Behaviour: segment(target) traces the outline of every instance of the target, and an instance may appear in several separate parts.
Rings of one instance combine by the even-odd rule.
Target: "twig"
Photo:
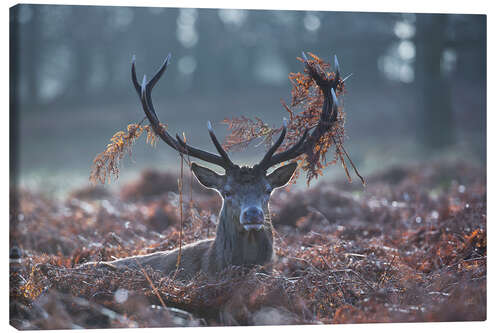
[[[133,257],[138,266],[141,270],[146,279],[151,287],[153,291],[153,292],[158,298],[163,307],[166,309],[167,307],[158,291],[158,290],[150,278],[146,271],[140,263],[137,258],[138,257]],[[118,245],[122,250],[123,248],[122,243],[118,241]]]
[[[345,291],[342,285],[339,283],[335,274],[330,275],[335,279],[335,283],[339,290],[340,290],[342,298],[344,303],[346,303],[345,296]],[[330,271],[332,271],[332,267],[328,264],[325,258],[321,255],[319,255],[320,258]]]
[[[362,182],[363,186],[366,186],[366,182],[364,178],[361,176],[355,165],[352,161],[349,155],[342,144],[340,146],[347,157],[349,161],[357,176],[359,177]]]
[[[183,203],[182,196],[183,174],[183,162],[182,153],[180,153],[181,155],[181,173],[180,178],[178,181],[179,195],[180,217],[180,227],[179,246],[179,250],[177,258],[176,267],[176,275],[180,266],[181,260],[182,249],[183,227]]]
[[[388,271],[391,269],[393,264],[396,257],[396,255],[394,255],[392,259],[388,268],[384,269],[384,273],[381,276],[377,282],[377,286],[379,286],[381,282],[384,282],[384,280]]]
[[[158,290],[150,278],[146,271],[142,266],[135,256],[134,258],[137,264],[146,278],[148,282],[153,290],[153,293],[157,296],[160,301],[160,302],[164,308],[165,309],[167,309],[166,305],[163,300]]]
[[[308,261],[304,259],[296,257],[287,257],[289,258],[304,262],[305,263],[312,268],[318,273],[321,274],[322,272]]]
[[[347,270],[343,270],[347,273],[349,272],[354,274],[361,281],[373,291],[375,291],[375,288],[370,284],[362,277],[355,271],[351,269],[345,269]]]
[[[147,119],[147,116],[144,116],[140,122],[139,121],[138,125],[141,126],[143,122]]]

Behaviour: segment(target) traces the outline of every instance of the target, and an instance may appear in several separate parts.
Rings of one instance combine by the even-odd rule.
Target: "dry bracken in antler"
[[[303,73],[290,73],[289,78],[292,84],[292,98],[290,106],[282,103],[289,116],[286,137],[276,153],[286,152],[300,141],[302,135],[312,129],[316,136],[297,149],[302,152],[287,159],[298,162],[300,168],[307,173],[307,183],[322,174],[322,169],[340,160],[349,180],[351,180],[344,157],[345,155],[358,176],[365,185],[364,179],[359,174],[343,145],[344,139],[344,123],[345,115],[341,105],[334,101],[334,113],[330,120],[320,119],[327,114],[324,110],[326,101],[324,89],[332,87],[336,97],[344,93],[344,80],[340,79],[337,62],[335,68],[336,72],[329,72],[331,66],[310,52],[311,59],[303,58],[297,58],[306,65]],[[126,132],[120,131],[113,136],[105,151],[97,155],[94,161],[90,179],[94,184],[98,182],[104,183],[114,175],[117,179],[119,172],[119,162],[124,156],[126,152],[131,152],[131,146],[144,130],[148,132],[147,141],[154,145],[157,139],[157,133],[161,133],[162,139],[176,149],[188,149],[187,153],[195,154],[197,150],[178,142],[159,129],[154,130],[150,125],[130,124]],[[260,138],[265,145],[270,147],[274,136],[282,131],[283,127],[278,128],[270,126],[258,117],[254,120],[243,116],[223,120],[232,132],[226,138],[224,148],[235,150],[243,149],[255,140]],[[157,74],[149,84],[144,86],[145,92],[149,91],[160,76]],[[335,147],[332,159],[327,162],[327,154],[333,144]],[[135,80],[134,84],[139,96],[142,96],[140,84]],[[166,59],[159,73],[161,75],[171,56]],[[208,156],[214,162],[220,163],[220,158],[215,156]],[[294,176],[294,180],[299,176],[298,172]],[[135,66],[132,70],[135,78]],[[148,105],[148,99],[143,102]],[[152,119],[156,122],[154,114]]]
[[[283,101],[281,102],[288,114],[288,132],[283,144],[279,147],[278,152],[285,151],[294,145],[301,137],[304,132],[322,125],[320,119],[324,102],[323,92],[317,84],[331,85],[338,82],[335,88],[337,97],[344,94],[344,81],[336,77],[338,73],[330,72],[330,65],[312,53],[308,53],[311,59],[296,58],[300,61],[306,63],[305,72],[290,73],[289,78],[292,84],[292,99],[289,106]],[[307,183],[322,174],[322,169],[340,160],[346,172],[347,178],[351,181],[344,158],[346,157],[364,184],[364,179],[359,175],[343,146],[345,134],[344,128],[345,114],[341,105],[337,105],[337,118],[332,125],[316,142],[312,149],[295,158],[302,170],[307,172]],[[261,139],[263,143],[270,146],[273,138],[282,129],[270,126],[257,117],[253,120],[245,117],[234,117],[230,119],[226,118],[223,121],[231,131],[225,142],[225,148],[235,150],[244,148],[257,139]],[[332,159],[327,162],[327,154],[332,146],[335,146]]]
[[[133,144],[141,135],[144,131],[147,133],[146,142],[154,146],[157,141],[157,137],[150,125],[133,124],[128,124],[126,132],[120,131],[114,134],[111,139],[105,150],[97,155],[94,159],[91,172],[89,179],[93,184],[97,184],[99,182],[103,184],[108,180],[110,181],[112,174],[118,179],[119,171],[119,163],[126,153],[131,154],[131,149]],[[167,127],[163,123],[162,127]]]

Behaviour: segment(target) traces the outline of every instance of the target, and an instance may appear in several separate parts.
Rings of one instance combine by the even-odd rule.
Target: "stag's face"
[[[257,168],[239,167],[233,169],[227,170],[225,175],[220,175],[209,169],[192,163],[192,170],[200,183],[206,187],[216,190],[221,195],[224,200],[224,208],[236,225],[237,230],[244,232],[256,231],[263,230],[266,222],[269,221],[269,213],[268,204],[270,196],[274,189],[284,186],[288,183],[296,169],[298,163],[291,163],[275,170],[269,175]]]

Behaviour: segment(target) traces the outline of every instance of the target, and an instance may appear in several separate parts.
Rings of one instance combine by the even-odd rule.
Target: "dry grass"
[[[77,190],[65,201],[55,201],[25,190],[14,191],[10,217],[11,229],[10,312],[11,324],[20,329],[38,329],[220,325],[442,321],[486,319],[486,186],[480,170],[463,163],[399,168],[369,177],[369,187],[363,192],[349,192],[344,184],[326,183],[305,191],[279,191],[272,198],[272,209],[274,213],[276,259],[273,274],[264,274],[257,269],[249,271],[234,268],[222,273],[216,281],[208,281],[201,276],[187,283],[181,283],[146,267],[140,271],[122,270],[116,271],[93,268],[75,269],[76,265],[93,260],[103,260],[175,248],[180,241],[179,199],[172,184],[168,192],[149,188],[157,183],[148,181],[148,174],[128,189],[128,195],[113,195],[104,191]],[[216,215],[221,201],[217,196],[194,190],[194,204],[184,202],[183,244],[214,236]],[[157,175],[168,183],[171,176]]]

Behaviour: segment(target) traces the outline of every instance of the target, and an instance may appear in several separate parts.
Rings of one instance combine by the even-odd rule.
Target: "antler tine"
[[[308,60],[308,59],[305,53],[304,52],[303,50],[302,53],[302,57],[303,59],[307,64]]]
[[[226,161],[227,165],[233,167],[234,165],[230,159],[227,153],[219,142],[212,127],[212,125],[210,121],[207,122],[207,126],[209,133],[210,137],[214,145],[222,158]]]
[[[349,74],[342,78],[342,83],[344,83],[354,74],[352,73]]]
[[[183,154],[187,154],[213,164],[218,165],[226,169],[232,166],[233,164],[229,164],[227,154],[223,157],[193,147],[187,144],[177,136],[177,140],[172,137],[161,125],[153,106],[151,95],[152,89],[164,72],[169,63],[171,55],[169,54],[162,65],[157,72],[149,82],[146,82],[146,76],[143,77],[142,85],[138,84],[135,67],[135,56],[133,57],[132,64],[132,81],[135,88],[138,93],[145,113],[155,133],[167,144],[174,149]],[[220,149],[216,146],[217,150]]]
[[[266,170],[274,165],[293,159],[299,156],[304,153],[305,149],[304,150],[304,146],[307,136],[308,138],[309,129],[306,129],[300,140],[296,142],[293,146],[285,151],[276,154],[269,158],[269,159],[265,165],[262,165],[262,168]]]
[[[268,165],[271,158],[275,152],[283,142],[286,135],[287,129],[287,123],[286,118],[283,118],[283,128],[280,135],[278,139],[271,147],[267,152],[261,161],[258,165],[260,168],[267,169],[266,166]]]
[[[341,82],[344,82],[343,80],[341,81],[340,74],[340,68],[338,59],[336,55],[334,55],[334,61],[335,79],[333,85],[336,89],[337,85]]]
[[[131,70],[131,76],[134,87],[136,91],[139,96],[140,99],[141,97],[141,85],[138,83],[137,78],[135,66],[136,57],[137,56],[133,55],[131,63],[132,63]]]
[[[331,94],[333,102],[332,109],[332,118],[331,122],[336,122],[338,119],[338,100],[336,94],[336,90],[335,92],[334,88],[331,88]]]
[[[159,120],[154,110],[148,105],[147,90],[146,75],[144,75],[142,83],[140,86],[141,87],[140,94],[140,98],[143,109],[152,127],[156,134],[160,136],[164,141],[174,149],[179,150],[179,148],[175,141],[168,133],[164,131],[160,124]]]
[[[156,73],[151,80],[147,83],[146,88],[152,90],[156,84],[159,79],[160,79],[170,62],[171,57],[171,53],[169,53],[160,67]],[[137,56],[133,55],[132,60],[131,72],[132,76],[132,81],[136,90],[137,94],[138,92],[139,97],[141,97],[141,85],[138,83],[137,78],[135,66],[136,57]]]
[[[339,77],[340,75],[340,68],[338,59],[336,55],[334,55],[334,68],[336,76]]]
[[[170,63],[171,55],[171,53],[169,53],[160,67],[157,72],[153,77],[148,83],[148,88],[151,89],[154,87],[163,74],[167,67]]]

